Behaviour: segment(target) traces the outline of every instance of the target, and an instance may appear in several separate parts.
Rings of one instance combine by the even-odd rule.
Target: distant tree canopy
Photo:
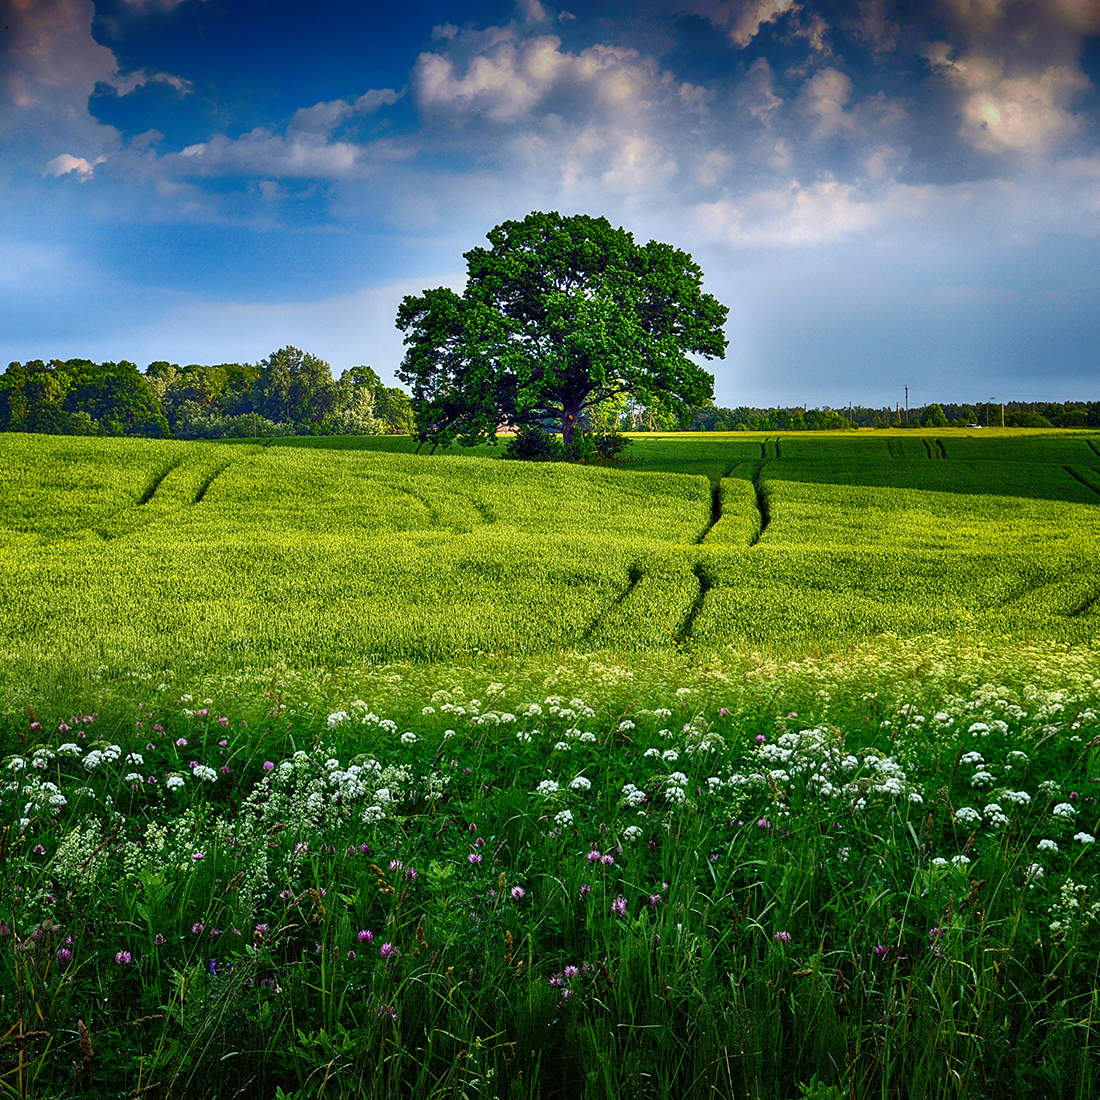
[[[491,248],[476,248],[465,254],[468,278],[463,295],[442,287],[402,299],[397,318],[407,350],[397,376],[410,386],[419,439],[434,444],[493,442],[501,425],[520,427],[554,423],[568,447],[577,428],[597,408],[626,394],[647,405],[659,401],[674,407],[688,408],[712,397],[713,377],[688,357],[689,353],[712,357],[724,356],[726,307],[702,290],[702,272],[687,253],[654,241],[640,247],[629,232],[600,218],[534,212],[521,221],[506,221],[487,233]]]
[[[680,426],[696,431],[733,431],[836,430],[852,428],[929,427],[1001,426],[1001,404],[979,406],[934,403],[910,408],[907,421],[905,410],[894,407],[877,408],[854,405],[843,409],[794,407],[751,407],[723,408],[708,404],[691,410]],[[1005,403],[1005,425],[1009,427],[1100,427],[1100,401],[1056,403]],[[660,426],[652,424],[649,409],[641,409],[629,423],[637,430]]]
[[[385,387],[372,367],[355,366],[334,380],[328,363],[296,348],[286,346],[256,364],[179,365],[157,360],[143,373],[131,362],[97,364],[85,359],[13,362],[0,377],[0,429],[65,434],[168,436],[183,438],[212,438],[304,434],[375,434],[412,431],[412,414],[408,395],[397,387]]]

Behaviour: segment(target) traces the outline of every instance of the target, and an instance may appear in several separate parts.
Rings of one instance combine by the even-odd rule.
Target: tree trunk
[[[563,402],[562,433],[563,444],[567,449],[571,444],[575,430],[578,426],[583,399],[583,395],[566,398]]]

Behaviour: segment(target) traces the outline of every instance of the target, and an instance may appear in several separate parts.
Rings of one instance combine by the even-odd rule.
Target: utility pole
[[[1005,419],[1004,404],[1002,401],[1001,406],[1001,427],[1004,428],[1005,426]]]
[[[905,422],[908,427],[909,421],[909,389],[908,385],[905,385],[905,399],[906,411]]]

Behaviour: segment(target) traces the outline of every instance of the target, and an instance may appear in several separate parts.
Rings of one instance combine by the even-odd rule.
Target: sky
[[[643,240],[665,241],[689,252],[704,270],[704,287],[730,308],[726,359],[709,361],[719,405],[885,405],[959,401],[1100,399],[1100,0],[565,0],[562,7],[534,0],[407,0],[383,4],[338,0],[0,0],[0,361],[63,358],[204,363],[257,360],[290,343],[330,361],[335,374],[364,362],[393,382],[403,351],[394,316],[403,295],[465,282],[464,252],[481,244],[491,226],[537,209],[605,216]]]

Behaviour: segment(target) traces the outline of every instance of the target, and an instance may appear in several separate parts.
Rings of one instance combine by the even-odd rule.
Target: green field
[[[1100,660],[1100,434],[950,431],[637,436],[622,463],[594,468],[501,461],[491,448],[417,456],[406,438],[281,439],[265,445],[0,435],[0,1097],[631,1097],[747,1097],[753,1100],[959,1100],[1004,1096],[1090,1100],[1100,1092]]]
[[[1015,636],[1091,643],[1100,619],[1100,456],[1095,436],[873,434],[843,436],[638,438],[624,466],[600,469],[502,462],[492,457],[392,454],[392,440],[359,440],[360,446],[287,447],[7,436],[0,441],[0,472],[5,488],[0,509],[0,650],[6,670],[26,680],[173,670],[191,675],[284,663],[297,668],[450,660],[481,652],[515,656],[578,651],[740,646],[782,652],[828,650],[883,633]]]

